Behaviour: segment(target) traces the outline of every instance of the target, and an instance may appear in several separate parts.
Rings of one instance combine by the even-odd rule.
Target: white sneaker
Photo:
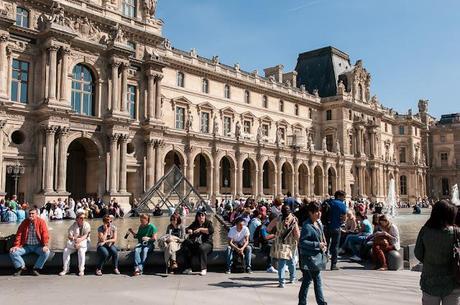
[[[355,255],[351,257],[350,256],[350,260],[359,262],[363,260],[359,257],[360,256]]]
[[[202,269],[204,270],[201,270],[200,274],[201,276],[205,276],[207,273],[207,269]]]
[[[271,266],[265,271],[268,273],[277,273],[278,272],[277,269],[276,269],[272,266]]]
[[[188,275],[192,274],[192,269],[188,268],[189,269],[185,269],[183,272],[183,274],[187,274]]]
[[[60,272],[59,275],[60,276],[64,276],[69,272],[65,270],[64,270]]]

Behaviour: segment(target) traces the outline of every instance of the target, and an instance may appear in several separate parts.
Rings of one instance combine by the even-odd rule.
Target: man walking
[[[337,266],[337,258],[340,239],[341,233],[341,226],[346,216],[347,208],[345,204],[345,197],[346,193],[340,190],[335,192],[334,199],[329,201],[329,220],[326,226],[328,231],[327,238],[327,244],[331,246],[329,248],[331,256],[331,270],[340,270]]]

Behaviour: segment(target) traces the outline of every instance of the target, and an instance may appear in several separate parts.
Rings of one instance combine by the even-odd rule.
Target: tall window
[[[208,94],[209,92],[209,83],[208,79],[203,79],[202,82],[202,92]]]
[[[446,196],[450,195],[450,191],[449,182],[448,178],[442,178],[441,182],[442,186],[442,195]]]
[[[122,8],[124,16],[132,18],[136,17],[136,7],[137,5],[136,0],[123,0]]]
[[[29,76],[28,78],[29,70],[29,63],[15,59],[13,59],[12,75],[11,86],[11,100],[16,102],[20,102],[26,104],[27,104],[28,100],[28,86]]]
[[[312,119],[312,115],[313,111],[312,108],[309,108],[309,112],[308,116],[309,114],[309,119]]]
[[[137,92],[136,87],[132,85],[128,85],[128,95],[127,100],[128,106],[127,108],[129,112],[131,118],[135,119],[136,117],[136,108]]]
[[[79,64],[74,67],[72,74],[72,88],[71,103],[72,109],[78,113],[90,116],[94,116],[94,82],[92,74],[90,70],[86,67]]]
[[[232,98],[231,97],[231,92],[230,87],[229,85],[225,85],[224,88],[224,97],[228,99]]]
[[[243,121],[243,130],[245,134],[250,134],[251,132],[251,121],[247,120]]]
[[[245,90],[245,94],[244,99],[246,104],[250,104],[250,92],[247,90]]]
[[[231,167],[230,162],[227,157],[224,157],[222,160],[221,169],[222,167],[222,180],[221,182],[223,187],[227,187],[225,188],[231,187]]]
[[[297,117],[299,114],[299,107],[296,103],[294,106],[294,112]]]
[[[333,136],[331,135],[326,135],[326,147],[327,151],[332,152],[333,150]]]
[[[201,112],[201,116],[200,121],[201,119],[200,128],[202,133],[209,133],[209,122],[210,114],[207,112]]]
[[[280,112],[284,112],[284,102],[285,101],[281,100],[279,102],[279,110]]]
[[[353,154],[354,153],[353,150],[353,135],[349,135],[349,154]]]
[[[332,110],[327,110],[326,113],[326,120],[332,120]]]
[[[388,132],[388,125],[386,122],[384,126],[385,132]]]
[[[176,129],[180,129],[183,130],[185,127],[185,108],[181,107],[176,107]]]
[[[247,158],[243,163],[243,188],[251,188],[251,165],[249,160]]]
[[[405,127],[403,126],[399,126],[399,133],[400,135],[404,135],[405,133]]]
[[[177,86],[180,87],[185,87],[185,76],[183,72],[178,72],[177,75]]]
[[[401,176],[400,177],[400,194],[403,195],[407,195],[407,177],[403,175]]]
[[[353,120],[352,111],[353,110],[349,110],[348,115],[349,118],[348,118],[351,122]]]
[[[227,116],[224,116],[224,135],[226,136],[230,135],[231,131],[231,121],[232,121],[231,117]]]
[[[208,176],[207,169],[207,162],[205,158],[201,153],[199,156],[199,173],[200,171],[199,180],[199,187],[207,187],[207,174]]]
[[[262,104],[263,102],[263,108],[268,108],[268,98],[265,94],[263,97]]]
[[[265,162],[263,166],[263,188],[265,189],[269,189],[270,187],[270,168],[268,162]]]
[[[16,12],[16,23],[14,23],[18,26],[26,28],[29,28],[29,11],[26,9],[21,7],[17,7]]]
[[[406,163],[406,148],[404,147],[400,147],[399,152],[399,159],[400,163]]]

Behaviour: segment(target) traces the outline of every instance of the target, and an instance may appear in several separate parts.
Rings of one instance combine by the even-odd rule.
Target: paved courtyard
[[[28,276],[16,278],[9,276],[0,276],[1,295],[0,304],[63,304],[67,305],[104,304],[153,304],[157,305],[188,304],[211,304],[215,305],[236,304],[296,304],[300,282],[294,285],[287,285],[285,289],[277,288],[276,275],[256,271],[252,275],[215,273],[211,272],[206,277],[179,275],[147,275],[135,278],[125,275],[105,275],[101,278],[90,274],[81,279],[73,274],[63,278],[56,275],[44,275],[39,278]],[[343,264],[344,269],[337,272],[323,272],[326,299],[329,304],[359,305],[402,304],[407,305],[420,304],[421,295],[418,285],[420,273],[408,271],[383,272],[364,270],[358,264]],[[313,289],[309,290],[309,304],[315,304]]]

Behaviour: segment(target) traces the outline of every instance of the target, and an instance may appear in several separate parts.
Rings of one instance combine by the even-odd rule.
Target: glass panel
[[[20,101],[25,104],[27,103],[28,97],[28,89],[27,84],[22,84],[21,87],[21,99]]]
[[[12,78],[16,80],[20,79],[19,78],[19,72],[15,70],[13,70],[12,73]]]
[[[19,69],[20,63],[18,60],[14,59],[13,62],[13,68],[15,69]]]
[[[14,101],[18,101],[18,83],[14,81],[11,84],[11,100]]]
[[[75,98],[74,102],[75,110],[77,113],[81,113],[81,93],[79,92],[75,92]]]

